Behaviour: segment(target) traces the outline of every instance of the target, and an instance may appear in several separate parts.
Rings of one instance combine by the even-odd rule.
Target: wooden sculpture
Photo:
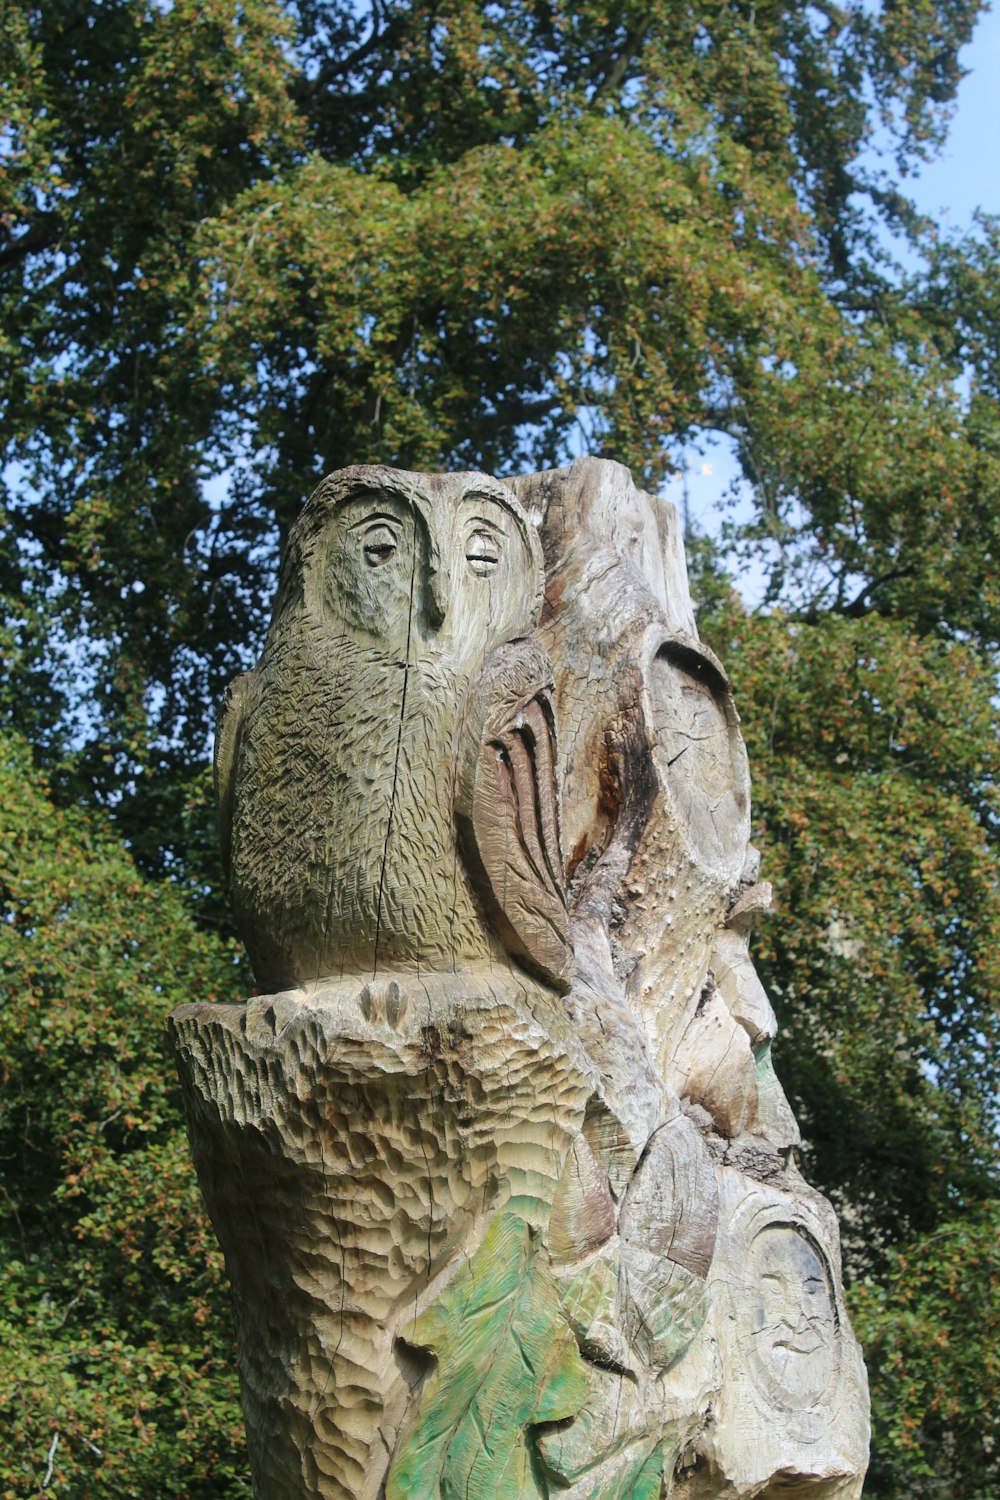
[[[747,951],[752,922],[769,900],[749,838],[749,772],[726,675],[696,633],[676,513],[613,463],[582,459],[571,467],[503,483],[479,474],[428,476],[360,466],[325,479],[292,529],[267,642],[258,666],[232,685],[220,716],[216,761],[223,853],[259,993],[242,1005],[184,1005],[170,1017],[195,1162],[233,1285],[241,1389],[257,1500],[565,1497],[569,1500],[860,1495],[869,1438],[865,1373],[844,1312],[835,1217],[795,1168],[796,1125],[771,1063],[775,1018]]]

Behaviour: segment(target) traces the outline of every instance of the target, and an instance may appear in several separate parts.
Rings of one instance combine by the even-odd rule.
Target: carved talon
[[[408,1007],[408,1000],[397,980],[383,981],[373,979],[363,987],[358,998],[360,1008],[366,1020],[371,1024],[385,1024],[395,1030],[405,1015]]]

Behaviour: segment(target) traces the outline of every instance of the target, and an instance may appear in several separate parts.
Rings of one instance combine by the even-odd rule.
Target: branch
[[[552,411],[563,407],[564,403],[559,397],[513,397],[498,399],[494,404],[495,408],[493,412],[484,413],[477,418],[472,419],[473,423],[480,431],[489,433],[510,423],[519,424],[536,421]]]
[[[59,220],[54,215],[38,222],[27,229],[23,234],[0,251],[0,272],[10,269],[35,251],[49,248],[56,242]]]
[[[851,602],[838,611],[846,618],[861,618],[875,607],[866,602],[873,593],[887,583],[912,575],[916,569],[913,564],[890,569],[863,586]]]
[[[888,570],[863,586],[851,601],[845,605],[838,602],[822,611],[815,598],[808,607],[790,614],[789,619],[811,625],[818,623],[822,613],[837,615],[844,618],[859,619],[873,612],[878,606],[873,602],[869,602],[870,596],[886,584],[900,578],[912,576],[915,571],[915,565],[905,565]]]
[[[51,1444],[48,1452],[46,1469],[42,1482],[42,1490],[47,1488],[51,1480],[54,1468],[55,1458],[60,1439],[60,1434],[57,1429],[53,1436]]]
[[[343,76],[372,53],[383,37],[383,17],[379,0],[372,0],[372,29],[367,38],[356,46],[347,56],[324,71],[325,75],[324,81]]]
[[[71,555],[63,534],[64,517],[52,515],[40,507],[33,507],[29,510],[10,507],[7,514],[13,523],[16,534],[26,534],[41,546],[44,555],[51,564],[57,565],[66,561]]]
[[[612,60],[600,82],[596,85],[590,102],[594,104],[600,100],[602,96],[617,89],[624,82],[629,65],[641,49],[653,18],[648,16],[641,24],[627,30],[624,45],[617,55]]]
[[[389,39],[394,30],[398,30],[398,24],[386,25],[380,0],[372,0],[372,29],[367,37],[342,58],[325,62],[313,80],[299,79],[296,84],[296,93],[301,97],[312,97],[321,92],[325,92],[335,81],[349,74],[360,63],[366,60],[380,44]]]

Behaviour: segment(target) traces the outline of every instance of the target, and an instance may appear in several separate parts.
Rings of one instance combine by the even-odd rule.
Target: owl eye
[[[383,524],[372,527],[365,535],[363,550],[366,562],[371,567],[380,567],[391,559],[397,550],[397,540],[393,531],[389,526]]]
[[[485,576],[496,571],[500,559],[498,543],[491,534],[483,530],[477,530],[471,534],[466,543],[466,558],[473,573],[479,576]]]

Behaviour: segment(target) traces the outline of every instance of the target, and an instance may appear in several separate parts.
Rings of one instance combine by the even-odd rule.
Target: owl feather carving
[[[514,961],[565,989],[571,961],[566,931],[550,668],[545,652],[526,636],[537,622],[543,585],[538,537],[515,499],[496,481],[479,474],[420,476],[381,467],[357,467],[332,475],[319,486],[291,531],[268,638],[258,665],[231,684],[220,711],[215,759],[222,853],[230,878],[234,911],[261,989],[272,992],[346,973],[375,973],[380,966],[446,969]]]
[[[528,967],[562,988],[567,988],[573,961],[567,933],[556,770],[556,743],[551,666],[545,652],[532,640],[518,640],[497,648],[488,659],[472,692],[460,752],[456,807],[461,849],[487,914],[508,949]]]

